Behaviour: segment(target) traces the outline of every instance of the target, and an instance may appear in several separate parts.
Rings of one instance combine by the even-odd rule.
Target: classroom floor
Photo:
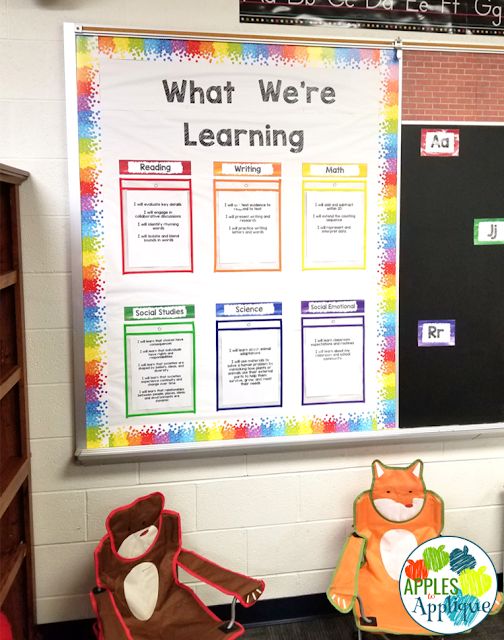
[[[353,640],[357,638],[353,622],[353,616],[325,616],[312,620],[283,624],[273,625],[248,629],[243,638],[247,640]],[[504,613],[500,615],[489,617],[480,625],[473,630],[470,635],[464,634],[446,636],[446,640],[455,640],[463,637],[469,640],[504,640]],[[419,640],[418,636],[388,636],[393,640]],[[363,634],[363,640],[378,640],[380,636],[367,634]]]
[[[357,640],[352,616],[328,615],[304,621],[253,627],[246,630],[243,640]],[[86,621],[77,629],[73,624],[71,629],[64,624],[60,625],[45,625],[39,628],[38,640],[66,640],[70,637],[74,640],[95,640],[90,621]],[[469,636],[465,634],[446,636],[446,640],[455,640],[465,638],[469,640],[504,640],[504,612],[496,616],[489,617],[480,625],[473,630]],[[419,636],[388,636],[393,640],[419,640]],[[380,636],[375,635],[363,634],[363,640],[379,640]]]

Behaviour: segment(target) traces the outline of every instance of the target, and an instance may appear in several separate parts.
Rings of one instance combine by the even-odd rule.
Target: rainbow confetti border
[[[396,427],[396,335],[397,313],[396,282],[396,246],[398,107],[399,66],[394,50],[342,48],[270,44],[220,42],[150,38],[77,35],[76,41],[82,244],[84,327],[85,405],[87,448],[199,442],[214,440],[229,440],[376,430]],[[100,124],[99,80],[100,59],[104,56],[110,58],[141,60],[204,60],[217,64],[225,60],[234,64],[290,66],[299,65],[338,68],[379,68],[382,78],[383,102],[383,117],[380,130],[380,211],[378,248],[380,271],[378,275],[379,297],[378,331],[380,335],[379,408],[376,415],[364,415],[309,417],[256,418],[236,421],[206,421],[188,420],[182,423],[111,427],[107,423],[108,410],[106,368],[106,298],[104,272],[100,152],[101,129]]]

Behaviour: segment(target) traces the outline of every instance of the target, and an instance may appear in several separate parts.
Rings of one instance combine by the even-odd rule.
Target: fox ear
[[[385,471],[385,467],[384,466],[379,460],[376,460],[372,462],[373,475],[375,478],[379,478],[383,475]]]
[[[423,466],[423,462],[420,460],[415,460],[408,468],[411,473],[418,478],[422,477]]]

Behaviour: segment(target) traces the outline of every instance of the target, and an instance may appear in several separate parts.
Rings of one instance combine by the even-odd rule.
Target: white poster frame
[[[65,69],[67,89],[67,117],[70,201],[72,224],[72,244],[73,322],[76,452],[78,458],[84,462],[150,459],[154,457],[216,455],[224,455],[250,451],[268,451],[280,448],[308,448],[332,445],[347,445],[354,442],[361,443],[383,439],[402,441],[405,435],[397,429],[381,432],[316,434],[228,441],[223,440],[189,443],[119,446],[100,448],[89,448],[86,437],[86,401],[84,391],[84,330],[82,294],[82,244],[79,230],[81,221],[77,106],[77,97],[75,89],[76,56],[75,47],[75,37],[82,34],[140,35],[144,32],[98,27],[85,27],[73,24],[65,24]],[[192,38],[203,41],[244,42],[261,42],[335,47],[344,45],[336,40],[311,38],[277,38],[253,36],[240,36],[225,34],[184,34],[163,32],[161,36],[169,38]],[[344,42],[345,47],[396,49],[399,62],[399,120],[400,125],[401,83],[401,46],[395,42],[377,43],[358,43]],[[433,429],[416,429],[415,437],[421,436],[425,430],[430,435],[435,434]],[[398,166],[400,166],[400,129],[399,125]],[[156,31],[156,37],[160,37],[160,33]],[[465,430],[457,430],[458,435]],[[398,319],[396,310],[396,327]]]

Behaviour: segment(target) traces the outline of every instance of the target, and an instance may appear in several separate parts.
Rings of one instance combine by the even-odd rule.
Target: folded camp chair
[[[440,535],[443,527],[444,506],[440,497],[432,491],[427,491],[422,478],[423,463],[418,459],[408,467],[389,467],[376,460],[372,463],[373,479],[371,489],[360,494],[354,502],[353,532],[347,539],[327,593],[330,603],[343,614],[353,610],[359,640],[363,630],[387,638],[387,633],[394,634],[433,636],[430,632],[416,623],[409,615],[402,604],[398,584],[401,569],[407,557],[418,545]],[[502,594],[498,594],[492,613],[496,613],[502,605]]]
[[[219,640],[223,638],[231,640],[242,635],[245,629],[234,618],[236,600],[246,607],[253,606],[264,590],[264,582],[225,569],[191,551],[182,548],[180,518],[177,512],[164,510],[164,496],[156,491],[114,511],[107,517],[105,534],[95,551],[96,588],[91,592],[91,601],[98,620],[95,629],[98,640]],[[231,620],[224,623],[204,605],[192,589],[178,580],[179,566],[198,579],[233,597]]]

